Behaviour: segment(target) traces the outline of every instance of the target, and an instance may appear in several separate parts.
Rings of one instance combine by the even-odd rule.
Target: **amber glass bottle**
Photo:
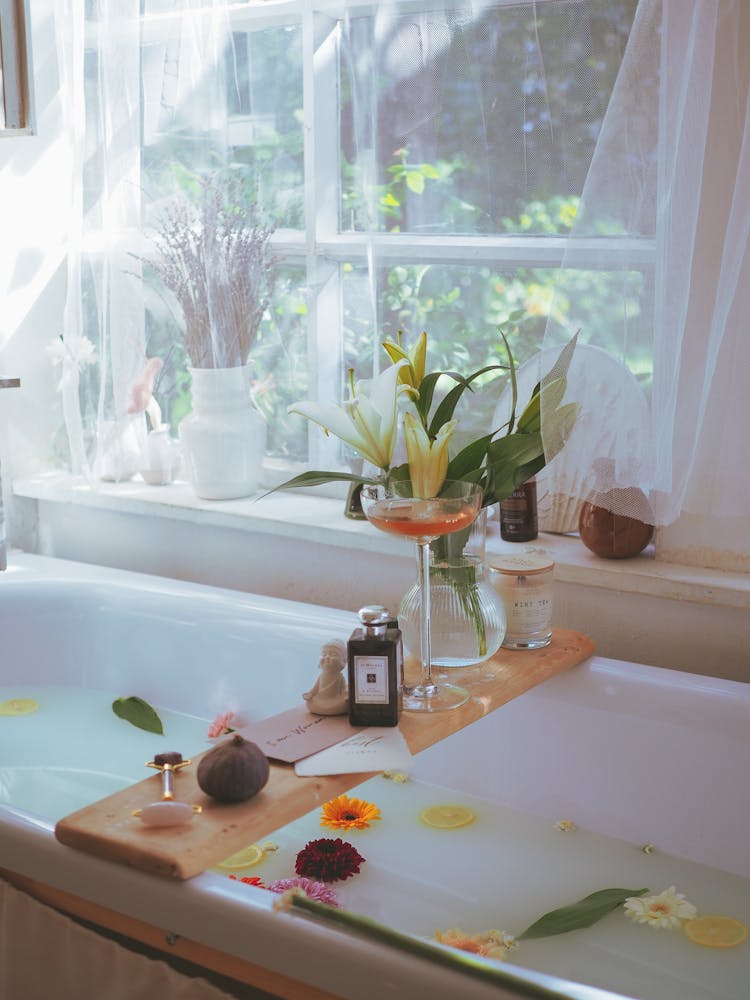
[[[527,542],[538,538],[538,522],[536,480],[532,478],[520,486],[508,497],[499,504],[499,512],[501,536],[503,540],[511,542]]]

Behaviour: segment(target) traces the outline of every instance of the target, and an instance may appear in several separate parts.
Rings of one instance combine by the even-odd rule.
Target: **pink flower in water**
[[[235,731],[230,724],[234,717],[234,713],[230,711],[218,714],[209,727],[208,734],[208,739],[215,739],[221,736]]]
[[[275,893],[282,894],[291,889],[297,888],[301,890],[310,898],[327,904],[333,907],[338,907],[339,903],[335,893],[323,883],[304,877],[278,879],[265,887]]]

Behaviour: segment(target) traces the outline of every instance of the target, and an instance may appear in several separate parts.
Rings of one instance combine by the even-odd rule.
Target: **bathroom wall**
[[[21,377],[21,391],[0,393],[0,460],[6,475],[28,475],[40,466],[55,446],[55,433],[59,423],[59,410],[49,402],[56,399],[56,370],[45,348],[59,338],[66,291],[66,250],[70,234],[72,157],[62,129],[60,72],[51,4],[29,3],[31,23],[31,52],[34,81],[33,135],[0,136],[0,218],[2,222],[0,258],[0,377]]]
[[[356,611],[362,604],[377,602],[395,608],[416,575],[412,547],[374,531],[369,525],[343,519],[338,501],[269,497],[254,507],[251,500],[207,505],[198,514],[187,507],[149,514],[135,501],[129,502],[130,511],[101,506],[106,500],[89,496],[83,503],[15,496],[12,509],[13,539],[20,548],[54,556],[168,576]],[[601,560],[589,553],[575,537],[541,535],[537,542],[555,555],[555,625],[584,631],[595,640],[599,652],[616,658],[739,680],[750,680],[750,577],[660,563],[646,554],[634,560]],[[501,545],[493,525],[489,546]],[[295,502],[303,508],[297,517]]]

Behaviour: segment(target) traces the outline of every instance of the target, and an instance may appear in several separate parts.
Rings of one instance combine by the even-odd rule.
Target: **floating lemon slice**
[[[464,806],[448,804],[442,804],[429,807],[420,813],[420,818],[426,825],[440,829],[453,829],[465,826],[473,822],[476,814]]]
[[[735,918],[722,915],[707,915],[694,918],[684,922],[683,929],[688,938],[693,942],[707,947],[720,948],[729,948],[740,944],[748,938],[749,931],[747,926]]]
[[[33,713],[39,709],[39,703],[33,699],[23,698],[11,699],[0,703],[0,715],[5,716],[20,716]]]
[[[252,844],[242,849],[218,864],[217,867],[221,869],[243,869],[251,867],[261,861],[265,854],[264,850],[256,844]]]

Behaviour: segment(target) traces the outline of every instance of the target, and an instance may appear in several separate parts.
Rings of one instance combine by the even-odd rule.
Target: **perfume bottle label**
[[[354,656],[354,699],[356,703],[365,704],[388,704],[389,700],[388,669],[388,656]]]

